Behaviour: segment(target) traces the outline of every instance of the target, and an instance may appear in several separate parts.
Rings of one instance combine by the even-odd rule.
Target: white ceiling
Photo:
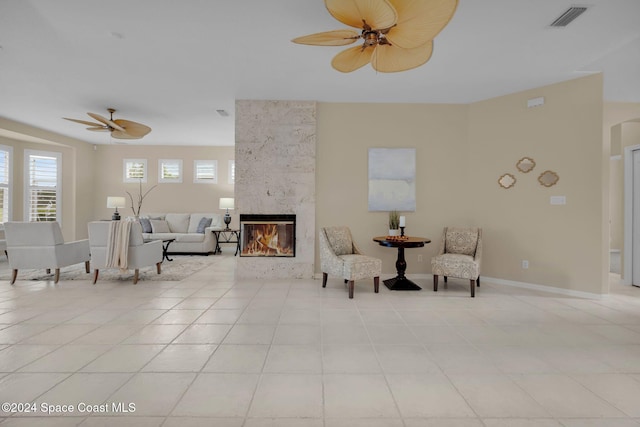
[[[549,28],[549,24],[575,2],[568,0],[461,0],[452,21],[435,40],[434,54],[428,63],[414,70],[391,74],[377,73],[369,66],[345,75],[330,68],[331,58],[343,48],[296,45],[289,41],[296,36],[345,27],[329,15],[322,0],[97,0],[0,0],[0,116],[96,144],[114,143],[106,133],[90,133],[81,125],[60,119],[66,117],[91,120],[85,113],[89,111],[107,116],[107,107],[117,108],[115,116],[147,124],[154,130],[141,140],[127,142],[137,144],[234,145],[234,99],[279,99],[339,102],[440,103],[468,103],[598,72],[604,72],[604,96],[607,101],[640,102],[640,0],[586,0],[589,10],[564,29]],[[217,109],[228,110],[229,117],[219,117]]]

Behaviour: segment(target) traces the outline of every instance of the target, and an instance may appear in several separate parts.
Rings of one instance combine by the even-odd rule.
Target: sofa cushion
[[[159,240],[176,239],[176,240],[181,236],[183,236],[183,234],[170,233],[168,232],[166,233],[155,233],[143,234],[144,239],[147,240]]]
[[[209,227],[211,225],[212,219],[210,218],[202,217],[198,225],[197,232],[197,233],[204,234],[205,232],[205,228]]]
[[[145,233],[151,233],[152,231],[152,227],[149,218],[146,218],[142,217],[138,219],[142,227],[142,232]]]
[[[177,213],[166,213],[165,219],[169,226],[170,231],[173,233],[187,233],[191,214]]]
[[[154,219],[150,220],[150,221],[152,228],[152,232],[153,234],[162,233],[167,233],[171,232],[167,221],[163,220],[152,220]]]
[[[203,232],[203,234],[195,233],[190,233],[188,234],[177,234],[176,237],[176,242],[187,243],[201,243],[204,239],[205,237]]]
[[[198,227],[202,218],[211,218],[212,222],[211,226],[216,222],[215,220],[216,214],[208,213],[192,213],[190,219],[187,233],[198,233]]]

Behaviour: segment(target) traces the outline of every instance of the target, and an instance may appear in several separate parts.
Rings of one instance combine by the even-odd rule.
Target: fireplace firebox
[[[296,235],[295,237],[296,225],[296,214],[240,214],[240,253],[240,257],[295,257]]]

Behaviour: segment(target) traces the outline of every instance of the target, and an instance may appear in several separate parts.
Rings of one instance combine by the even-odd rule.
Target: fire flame
[[[292,248],[284,243],[285,246],[281,246],[279,242],[278,229],[277,224],[256,224],[251,227],[250,233],[247,233],[246,244],[242,252],[243,255],[256,256],[287,256],[292,254]]]

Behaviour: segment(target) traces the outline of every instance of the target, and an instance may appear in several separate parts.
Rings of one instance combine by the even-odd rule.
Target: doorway
[[[640,145],[624,147],[624,231],[623,283],[629,285],[640,286]]]

